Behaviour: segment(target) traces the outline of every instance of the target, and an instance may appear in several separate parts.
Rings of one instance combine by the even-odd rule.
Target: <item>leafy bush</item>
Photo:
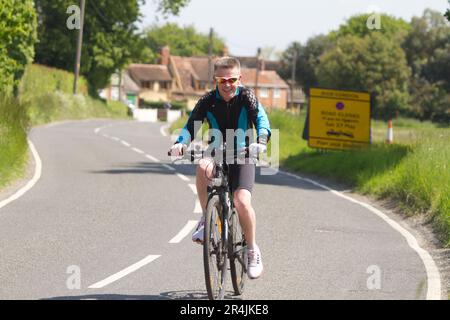
[[[17,96],[17,89],[21,78],[27,65],[32,62],[34,55],[34,45],[37,40],[37,18],[35,8],[32,0],[2,0],[0,7],[0,93],[9,93],[14,92]]]

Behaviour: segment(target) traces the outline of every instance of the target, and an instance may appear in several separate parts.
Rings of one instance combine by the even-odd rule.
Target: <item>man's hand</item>
[[[265,144],[257,143],[253,143],[249,145],[249,153],[250,157],[255,158],[260,154],[262,153],[266,153],[267,149],[267,147]]]
[[[171,156],[179,157],[183,155],[187,147],[187,146],[181,143],[175,143],[170,149],[168,153]]]

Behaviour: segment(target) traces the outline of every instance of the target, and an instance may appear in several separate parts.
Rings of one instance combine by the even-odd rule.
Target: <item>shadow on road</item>
[[[159,295],[137,295],[115,294],[97,294],[74,296],[64,296],[41,299],[44,300],[207,300],[208,298],[206,292],[202,291],[192,291],[186,290],[184,291],[177,291],[163,292]],[[234,295],[230,290],[225,296],[225,300],[240,300],[242,299]]]
[[[192,164],[155,163],[153,162],[137,162],[135,163],[127,163],[117,164],[115,168],[108,169],[104,170],[88,171],[89,173],[98,174],[108,174],[112,175],[127,174],[146,174],[150,175],[154,174],[163,175],[172,175],[176,173],[180,173],[191,179],[194,184],[195,182],[195,177],[196,165]],[[327,191],[326,190],[308,182],[294,178],[279,172],[273,175],[264,175],[260,173],[264,171],[259,167],[256,168],[255,183],[260,184],[276,186],[281,186],[307,190]],[[335,185],[331,185],[335,190],[340,191],[347,189],[347,188]],[[164,164],[170,166],[176,170],[176,171],[169,170]]]

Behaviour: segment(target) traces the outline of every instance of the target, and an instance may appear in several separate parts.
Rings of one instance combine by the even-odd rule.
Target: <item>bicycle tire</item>
[[[211,300],[221,300],[224,298],[226,287],[226,278],[228,263],[228,250],[227,246],[224,242],[222,231],[223,228],[221,218],[222,205],[218,196],[214,195],[209,199],[205,216],[204,240],[203,249],[203,254],[205,281],[208,297]]]
[[[237,212],[233,212],[231,216],[229,230],[230,233],[229,238],[229,250],[230,270],[232,283],[235,295],[242,295],[244,290],[246,275],[246,263],[247,265],[246,245],[243,233],[238,219]]]

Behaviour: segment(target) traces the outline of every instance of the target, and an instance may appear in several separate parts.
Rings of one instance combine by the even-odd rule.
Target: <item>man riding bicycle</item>
[[[266,151],[266,146],[271,134],[269,121],[264,109],[251,90],[241,85],[241,72],[239,59],[231,57],[221,57],[214,64],[214,77],[216,89],[207,93],[200,99],[191,113],[187,122],[176,142],[169,151],[171,155],[176,156],[182,155],[187,146],[196,135],[199,126],[194,126],[194,122],[207,120],[210,129],[221,134],[221,138],[226,142],[227,130],[232,129],[237,133],[233,136],[234,141],[233,146],[235,155],[241,153],[245,148],[252,156]],[[247,244],[248,252],[248,263],[247,272],[250,279],[256,279],[262,274],[263,268],[260,250],[256,243],[256,217],[251,202],[252,191],[255,179],[255,163],[245,162],[229,163],[229,174],[231,178],[234,203]],[[192,236],[194,242],[203,243],[204,223],[204,218],[207,205],[207,187],[213,177],[214,161],[210,158],[204,158],[199,161],[196,172],[196,187],[203,214]],[[257,142],[251,142],[248,132],[256,127],[257,137]],[[210,145],[219,140],[216,134],[211,134]]]

